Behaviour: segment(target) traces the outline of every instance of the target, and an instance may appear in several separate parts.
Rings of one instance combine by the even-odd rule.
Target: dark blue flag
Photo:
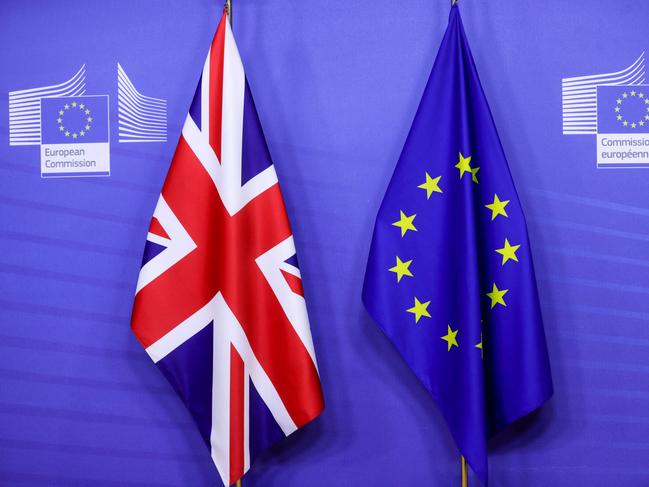
[[[363,290],[364,305],[438,404],[459,449],[483,483],[487,483],[487,440],[492,434],[538,407],[552,395],[552,382],[525,220],[486,98],[482,89],[457,8],[453,5],[445,35],[401,155],[377,216]]]

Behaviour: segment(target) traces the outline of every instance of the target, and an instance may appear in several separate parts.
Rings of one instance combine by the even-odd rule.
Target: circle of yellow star
[[[493,203],[485,205],[487,208],[491,210],[492,214],[491,218],[492,222],[498,215],[502,215],[505,217],[509,217],[505,209],[506,205],[511,201],[507,200],[501,201],[497,195],[498,194],[494,194],[494,199]]]
[[[451,326],[447,324],[447,333],[446,335],[441,337],[441,339],[446,341],[447,343],[447,351],[450,351],[453,346],[460,348],[459,347],[457,340],[457,336],[459,329],[457,330],[452,330]]]
[[[409,267],[413,260],[409,260],[404,262],[396,255],[396,265],[388,270],[397,274],[397,280],[399,283],[403,276],[413,277],[413,275],[409,269]]]
[[[490,298],[491,302],[491,310],[498,304],[502,304],[501,305],[506,307],[506,304],[503,298],[508,291],[508,289],[499,290],[496,284],[494,282],[490,293],[485,294]]]
[[[85,126],[85,131],[81,130],[78,132],[71,132],[67,130],[64,124],[64,113],[71,109],[70,107],[74,108],[78,108],[81,112],[86,114],[90,114],[90,110],[85,108],[85,104],[79,104],[74,100],[71,104],[67,104],[67,103],[63,106],[63,110],[59,110],[59,115],[60,115],[57,119],[58,127],[60,132],[64,132],[65,136],[68,137],[72,134],[72,138],[76,138],[80,136],[84,136],[86,132],[90,130],[91,127],[90,124],[92,121],[92,117],[87,117],[86,119],[88,123]]]
[[[392,223],[393,226],[398,226],[401,230],[401,236],[404,236],[408,230],[417,231],[417,229],[413,223],[416,213],[410,216],[406,216],[406,214],[402,211],[400,211],[400,219],[396,222]]]
[[[467,171],[472,173],[472,169],[470,165],[471,160],[471,156],[465,157],[459,151],[459,162],[454,166],[460,171],[459,174],[461,180],[463,176]]]
[[[494,251],[502,255],[502,265],[504,265],[508,260],[512,260],[518,262],[518,258],[516,252],[520,247],[520,245],[511,245],[506,237],[503,248],[497,249]]]
[[[444,192],[439,188],[439,180],[441,179],[441,175],[435,178],[431,178],[428,172],[425,172],[425,182],[418,186],[418,188],[425,189],[427,194],[427,199],[429,199],[432,193],[436,192],[440,193]]]
[[[431,301],[421,302],[415,296],[414,301],[414,306],[406,310],[406,311],[415,315],[415,320],[417,324],[422,316],[430,318],[431,316],[427,310],[428,307]]]
[[[638,120],[637,122],[633,120],[629,121],[624,117],[620,114],[616,115],[616,120],[620,122],[625,127],[629,127],[633,129],[644,126],[642,123],[641,125],[642,119]],[[618,106],[614,106],[614,111],[617,113],[621,113],[621,106],[623,103],[627,103],[627,100],[623,100],[619,98],[615,101]],[[643,99],[645,100],[639,100],[638,104],[644,101],[646,104],[649,100],[645,98],[644,93],[640,92],[638,95],[638,99]],[[637,92],[631,91],[630,93],[631,97],[635,97]],[[625,99],[628,97],[626,92],[621,96]]]

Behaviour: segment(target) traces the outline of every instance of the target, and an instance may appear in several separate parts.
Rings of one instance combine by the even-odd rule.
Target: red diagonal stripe
[[[171,239],[170,238],[156,217],[153,217],[149,228],[149,232],[164,238],[169,239]]]
[[[301,278],[284,270],[281,270],[281,272],[288,284],[291,290],[295,293],[303,297],[304,297],[304,292]]]

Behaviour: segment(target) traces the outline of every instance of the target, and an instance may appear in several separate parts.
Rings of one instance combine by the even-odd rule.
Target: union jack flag
[[[202,75],[150,225],[135,297],[131,327],[148,354],[163,372],[190,411],[207,446],[224,485],[231,485],[241,478],[259,452],[316,417],[323,410],[323,400],[294,243],[277,178],[227,17],[224,11],[203,68]]]

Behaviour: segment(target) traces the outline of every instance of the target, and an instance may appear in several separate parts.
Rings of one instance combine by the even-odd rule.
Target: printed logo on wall
[[[562,80],[563,135],[588,134],[596,134],[596,159],[598,168],[649,168],[649,85],[645,85],[645,57],[643,52],[632,65],[620,71],[603,74],[566,78]]]
[[[109,94],[86,95],[86,68],[84,64],[72,78],[60,84],[9,92],[9,146],[40,146],[41,178],[59,177],[110,176],[110,153]],[[167,100],[142,95],[135,87],[120,64],[117,63],[118,142],[167,142]]]

